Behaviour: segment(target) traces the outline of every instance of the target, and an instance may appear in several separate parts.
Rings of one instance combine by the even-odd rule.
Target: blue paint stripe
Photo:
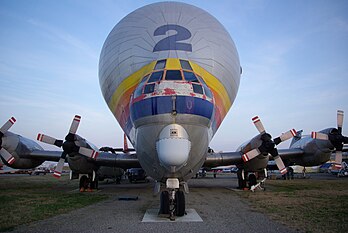
[[[158,96],[142,100],[133,104],[130,108],[131,118],[133,122],[143,117],[151,116],[168,113],[172,113],[172,105],[173,101],[171,96]],[[213,104],[206,100],[199,98],[188,96],[176,96],[176,110],[178,114],[190,114],[197,115],[211,119],[213,112]]]

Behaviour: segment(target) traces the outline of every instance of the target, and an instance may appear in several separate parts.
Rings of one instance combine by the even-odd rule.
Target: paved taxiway
[[[158,208],[159,202],[159,197],[154,197],[152,192],[153,188],[153,183],[121,184],[100,184],[100,192],[110,194],[111,197],[107,200],[81,209],[75,210],[69,213],[57,216],[51,218],[15,228],[14,232],[86,232],[121,232],[125,233],[130,232],[234,232],[296,232],[287,227],[271,220],[263,214],[252,211],[246,202],[238,197],[237,192],[230,189],[236,187],[237,181],[235,175],[228,175],[214,179],[210,178],[200,179],[193,179],[189,181],[190,190],[190,194],[186,196],[187,204],[187,208],[195,209],[204,222],[142,222],[145,212],[149,209]],[[128,195],[135,195],[140,198],[135,201],[121,201],[117,199],[121,196],[126,196]]]

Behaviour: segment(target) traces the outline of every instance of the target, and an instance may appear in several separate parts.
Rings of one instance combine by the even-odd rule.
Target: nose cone
[[[159,139],[156,144],[156,148],[157,152],[161,165],[169,169],[173,172],[185,165],[188,159],[191,147],[191,143],[189,140],[188,135],[185,129],[181,126],[177,124],[172,124],[167,126],[162,130],[160,134]]]

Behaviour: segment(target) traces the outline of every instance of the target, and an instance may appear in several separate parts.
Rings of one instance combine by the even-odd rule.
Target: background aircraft
[[[292,159],[304,155],[320,155],[324,157],[334,149],[336,141],[325,141],[323,137],[316,139],[311,139],[311,143],[293,143],[298,147],[280,152],[274,146],[290,138],[297,133],[291,130],[274,139],[267,133],[258,117],[252,119],[260,134],[239,148],[236,152],[216,153],[208,153],[208,145],[225,117],[237,94],[241,70],[237,51],[231,38],[224,28],[214,17],[198,8],[182,3],[158,3],[141,8],[131,13],[118,23],[108,37],[101,52],[99,73],[101,87],[105,100],[136,150],[136,154],[127,152],[116,154],[99,152],[95,146],[76,134],[81,117],[75,116],[64,141],[42,134],[38,134],[38,140],[61,147],[63,151],[46,151],[33,141],[14,134],[8,131],[15,121],[12,117],[1,129],[2,134],[1,154],[6,163],[14,167],[26,168],[36,166],[46,160],[59,161],[55,175],[59,177],[65,159],[73,171],[72,178],[78,178],[81,173],[89,176],[81,176],[80,186],[88,184],[95,187],[96,177],[103,166],[120,168],[143,167],[149,175],[157,180],[156,187],[159,193],[162,183],[165,190],[161,192],[161,213],[182,216],[185,211],[184,191],[189,192],[186,181],[194,175],[202,165],[211,166],[236,164],[240,167],[239,180],[243,188],[249,172],[262,171],[267,165],[270,153],[281,171],[285,173],[285,167],[281,158]],[[337,132],[341,144],[346,141],[338,127]],[[319,139],[322,147],[310,147],[319,144]]]

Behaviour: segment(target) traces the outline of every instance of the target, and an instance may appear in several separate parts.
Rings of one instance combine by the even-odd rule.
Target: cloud
[[[32,25],[37,27],[42,30],[43,30],[43,32],[48,34],[53,37],[59,39],[66,44],[73,47],[77,50],[81,51],[86,55],[94,59],[98,59],[99,56],[97,52],[91,48],[84,42],[78,38],[66,32],[53,27],[37,20],[33,19],[28,19],[27,22]]]

